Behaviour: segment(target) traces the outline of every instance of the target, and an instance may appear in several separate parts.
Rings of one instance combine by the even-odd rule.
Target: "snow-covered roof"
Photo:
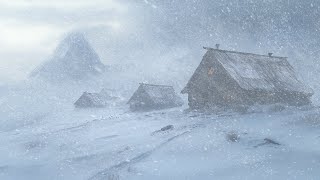
[[[143,93],[147,94],[147,96],[154,104],[163,105],[169,104],[178,105],[182,103],[182,101],[180,97],[176,94],[173,87],[171,86],[159,85],[147,84],[141,83],[140,86],[137,91],[139,93],[135,93],[132,97],[128,102],[130,105],[130,102],[135,101],[139,101],[140,94]]]
[[[107,104],[106,103],[103,97],[98,93],[92,93],[84,92],[80,98],[74,103],[76,107],[84,108],[93,107],[103,107]]]
[[[235,80],[240,87],[247,90],[263,90],[275,92],[284,91],[296,92],[308,94],[313,94],[313,90],[305,85],[297,79],[292,66],[288,62],[286,57],[278,57],[270,55],[260,55],[256,54],[239,52],[222,50],[218,49],[213,49],[209,48],[207,53],[204,60],[212,61],[216,60],[220,63],[231,77],[231,78]],[[188,83],[187,88],[190,83]]]
[[[175,103],[176,103],[177,97],[173,87],[172,86],[154,85],[146,84],[142,84],[142,85],[144,89],[148,94],[153,101],[154,102],[157,104],[162,104],[170,102]]]

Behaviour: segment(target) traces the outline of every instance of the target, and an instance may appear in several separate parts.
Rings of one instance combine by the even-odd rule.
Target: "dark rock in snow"
[[[233,142],[238,142],[240,139],[240,135],[237,133],[233,131],[232,131],[228,133],[227,133],[226,137],[228,141]]]
[[[168,125],[164,127],[163,127],[159,130],[153,132],[152,135],[159,133],[164,132],[170,131],[174,129],[174,126],[172,125]]]
[[[271,139],[267,138],[264,139],[264,140],[267,144],[280,145],[281,145],[281,144]]]
[[[169,125],[167,126],[166,126],[162,128],[161,127],[161,131],[173,130],[174,128],[174,126],[173,125]]]
[[[274,140],[267,138],[265,138],[263,143],[257,144],[259,145],[254,146],[255,148],[266,145],[275,145],[277,146],[282,145],[278,142],[277,142]]]

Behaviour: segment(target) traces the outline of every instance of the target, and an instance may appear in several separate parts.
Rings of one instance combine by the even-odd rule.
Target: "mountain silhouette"
[[[52,57],[34,70],[31,74],[31,77],[38,77],[47,79],[52,80],[60,80],[64,79],[75,80],[79,80],[87,78],[91,76],[100,74],[105,71],[105,66],[100,60],[99,56],[95,51],[90,45],[83,34],[78,32],[73,32],[68,35],[58,46],[55,51]]]

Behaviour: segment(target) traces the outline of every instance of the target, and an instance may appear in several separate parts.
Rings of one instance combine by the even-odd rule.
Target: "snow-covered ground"
[[[179,1],[165,0],[145,0],[141,1],[125,0],[57,1],[43,0],[39,1],[0,1],[1,19],[0,92],[0,180],[83,180],[105,179],[109,180],[204,179],[280,179],[320,179],[320,107],[288,108],[280,112],[274,107],[256,107],[248,113],[238,113],[230,112],[212,113],[188,112],[186,102],[184,107],[157,111],[136,113],[130,112],[126,102],[141,82],[156,84],[172,85],[177,92],[183,89],[199,64],[204,53],[203,46],[210,47],[219,42],[222,49],[265,54],[271,52],[276,56],[289,56],[288,60],[295,69],[300,80],[311,86],[315,93],[312,100],[316,106],[320,104],[319,62],[320,0],[307,1],[295,0],[280,1],[226,0]],[[83,92],[100,92],[102,88],[109,89],[121,97],[121,102],[110,102],[110,106],[102,109],[74,109],[73,104]],[[69,31],[81,32],[81,35],[67,38]]]
[[[224,113],[214,114],[191,112],[184,111],[187,107],[140,113],[129,112],[127,105],[123,102],[101,109],[74,109],[71,103],[67,106],[40,114],[25,116],[13,116],[11,117],[29,118],[24,121],[29,123],[19,124],[13,128],[4,128],[6,124],[1,126],[0,139],[0,179],[42,179],[138,179],[262,179],[318,179],[320,172],[320,108],[289,108],[280,112],[272,112],[268,111],[242,114],[236,113]],[[159,129],[171,124],[175,128],[162,131]],[[228,136],[237,135],[235,142],[228,140]]]

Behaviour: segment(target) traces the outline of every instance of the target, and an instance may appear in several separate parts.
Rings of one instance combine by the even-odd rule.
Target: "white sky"
[[[77,27],[85,26],[85,27],[97,24],[109,26],[113,28],[118,28],[121,24],[117,21],[117,17],[127,11],[127,7],[123,4],[116,0],[28,0],[0,0],[0,83],[7,81],[23,79],[33,68],[50,55],[63,34]]]

